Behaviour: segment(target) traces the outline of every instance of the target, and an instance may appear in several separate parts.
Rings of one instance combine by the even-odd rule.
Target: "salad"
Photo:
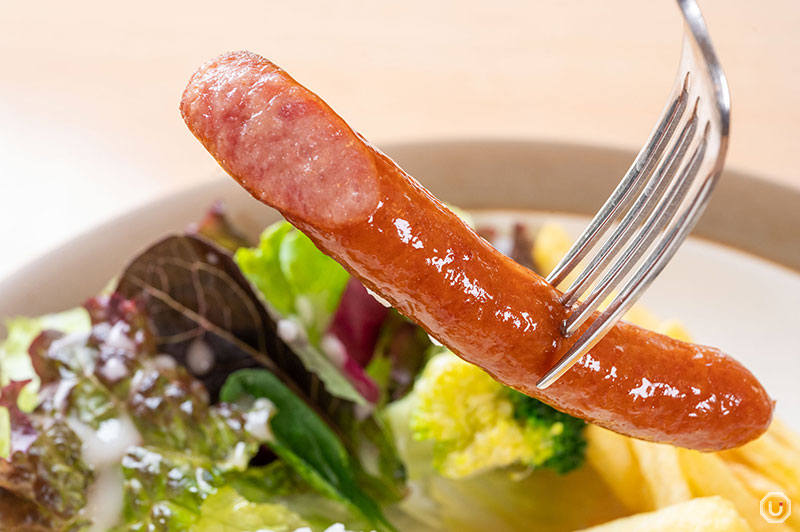
[[[763,437],[732,451],[705,453],[631,439],[579,420],[502,385],[480,369],[459,359],[370,291],[285,221],[266,227],[257,242],[248,241],[216,206],[194,227],[155,243],[132,260],[106,290],[74,309],[52,315],[7,320],[8,336],[0,346],[0,527],[5,531],[165,531],[229,532],[449,530],[469,531],[556,530],[630,531],[677,530],[800,530],[800,516],[790,516],[782,525],[767,524],[759,513],[759,500],[766,491],[781,491],[800,501],[800,437],[776,421]],[[523,265],[546,275],[571,242],[556,225],[496,227],[462,213],[488,241]],[[626,319],[681,339],[690,337],[678,322],[662,322],[642,308],[634,308]]]

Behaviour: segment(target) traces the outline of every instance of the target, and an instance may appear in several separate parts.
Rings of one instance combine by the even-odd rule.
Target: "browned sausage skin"
[[[479,365],[503,383],[596,424],[633,437],[702,450],[718,450],[740,445],[764,433],[772,417],[773,403],[761,385],[745,367],[714,348],[677,341],[627,323],[619,323],[599,344],[554,385],[541,391],[534,384],[565,352],[570,342],[561,337],[559,326],[566,312],[558,302],[559,292],[538,276],[496,251],[397,165],[354,132],[324,102],[266,59],[246,51],[223,55],[198,69],[184,92],[180,111],[191,130],[228,173],[256,198],[278,209],[289,221],[311,237],[318,247],[341,262],[349,271],[467,361]]]

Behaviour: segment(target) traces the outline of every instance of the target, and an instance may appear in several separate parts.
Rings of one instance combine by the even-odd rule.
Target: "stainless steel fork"
[[[730,97],[726,79],[713,49],[706,25],[695,0],[677,0],[684,18],[684,35],[682,56],[675,87],[655,128],[618,186],[582,234],[546,280],[557,286],[581,264],[586,264],[563,295],[562,303],[572,309],[561,330],[565,337],[570,337],[586,323],[610,295],[616,293],[609,305],[596,317],[565,354],[536,385],[543,389],[552,384],[597,343],[635,302],[670,260],[699,218],[721,173],[727,149],[729,131]],[[618,223],[607,239],[602,239],[618,219]]]

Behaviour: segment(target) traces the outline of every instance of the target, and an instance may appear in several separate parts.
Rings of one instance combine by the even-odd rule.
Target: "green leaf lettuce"
[[[200,517],[193,527],[193,532],[256,532],[266,530],[273,532],[291,532],[299,528],[308,526],[306,522],[299,516],[284,506],[279,504],[249,502],[232,487],[226,486],[207,498],[200,508]]]
[[[7,319],[5,323],[8,333],[7,337],[0,345],[0,388],[8,385],[10,381],[32,380],[19,397],[21,409],[29,412],[36,404],[35,394],[38,387],[38,378],[31,364],[28,349],[32,341],[44,330],[57,330],[65,333],[82,332],[88,331],[90,327],[89,316],[84,308],[76,308],[59,313],[49,314],[34,318],[18,317]]]
[[[286,222],[279,222],[269,227],[263,232],[258,246],[254,248],[241,248],[233,255],[236,262],[247,277],[262,293],[275,310],[284,316],[296,318],[303,325],[309,336],[309,340],[314,344],[318,343],[344,292],[349,276],[342,266],[316,248],[309,238]]]
[[[231,375],[223,387],[221,397],[224,401],[233,402],[248,398],[267,398],[275,405],[277,412],[270,420],[270,428],[275,440],[268,443],[277,455],[292,467],[312,486],[329,496],[350,504],[375,525],[385,529],[393,529],[374,500],[362,490],[358,483],[356,472],[345,447],[336,434],[313,410],[295,395],[274,375],[264,370],[242,370]]]

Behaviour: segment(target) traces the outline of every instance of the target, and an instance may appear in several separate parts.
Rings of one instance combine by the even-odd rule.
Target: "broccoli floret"
[[[585,459],[586,439],[583,432],[587,422],[559,411],[540,401],[512,389],[506,388],[514,410],[513,416],[528,427],[546,429],[553,452],[551,456],[537,467],[548,468],[562,474],[576,469],[582,465]]]
[[[442,350],[431,358],[417,381],[409,398],[412,402],[410,428],[414,439],[433,441],[433,465],[444,477],[461,478],[504,467],[522,465],[534,469],[546,467],[561,472],[566,472],[582,464],[585,444],[582,434],[584,423],[514,391],[497,382],[479,368],[463,361],[448,351]]]

